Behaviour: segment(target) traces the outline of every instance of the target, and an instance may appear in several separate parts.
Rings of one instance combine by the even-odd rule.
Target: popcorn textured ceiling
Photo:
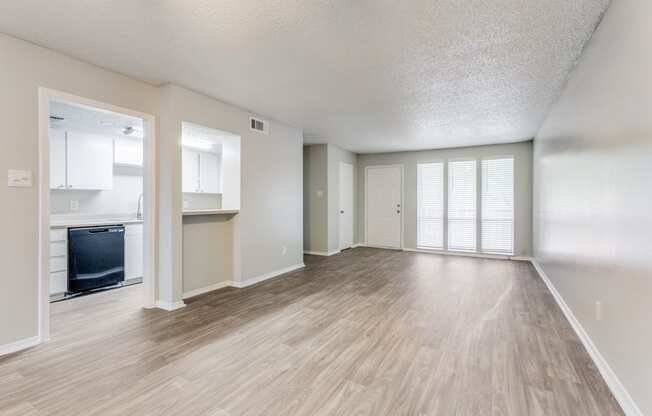
[[[329,142],[357,152],[396,151],[510,142],[533,138],[582,50],[607,7],[610,0],[413,0],[401,2],[385,0],[263,1],[250,0],[132,1],[25,0],[0,2],[0,31],[65,53],[78,58],[155,84],[174,82],[260,114],[304,129],[307,144]]]

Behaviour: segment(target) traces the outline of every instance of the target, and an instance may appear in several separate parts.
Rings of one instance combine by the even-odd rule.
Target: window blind
[[[509,254],[513,254],[514,214],[514,158],[503,158],[501,159],[490,159],[482,160],[482,182],[481,197],[482,201],[481,220],[481,243],[482,251]]]
[[[461,161],[450,161],[448,171],[448,250],[471,251],[476,250],[476,220],[477,216],[476,195],[476,160],[465,160]]]
[[[440,249],[444,249],[444,222],[444,176],[443,163],[438,162],[434,163],[425,163],[417,165],[417,246],[421,248]]]

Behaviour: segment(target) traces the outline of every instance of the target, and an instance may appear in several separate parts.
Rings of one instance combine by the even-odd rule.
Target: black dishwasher
[[[83,292],[117,284],[124,281],[124,225],[111,225],[109,226],[90,227],[68,228],[68,291],[72,293]]]

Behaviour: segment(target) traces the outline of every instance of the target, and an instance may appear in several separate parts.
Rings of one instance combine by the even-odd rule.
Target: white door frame
[[[155,306],[155,267],[156,229],[155,225],[156,211],[156,128],[155,117],[152,115],[39,86],[38,91],[39,106],[38,115],[39,137],[39,195],[38,238],[39,242],[38,263],[38,332],[39,342],[45,342],[50,338],[49,265],[49,247],[50,215],[49,208],[50,200],[49,159],[49,101],[61,101],[119,113],[143,119],[144,125],[144,137],[143,141],[144,153],[143,169],[144,243],[143,286],[144,290],[143,307],[149,308]]]
[[[355,230],[354,226],[355,222],[355,212],[354,208],[355,204],[355,170],[353,164],[344,162],[339,162],[338,167],[338,200],[339,204],[338,209],[338,234],[339,238],[338,245],[338,249],[341,250],[354,247],[355,242]],[[351,244],[344,247],[342,241],[343,237],[342,228],[342,177],[342,166],[348,166],[351,170],[351,207],[350,211],[351,219]]]
[[[376,168],[381,168],[398,167],[400,170],[401,195],[400,208],[401,212],[400,227],[400,247],[396,249],[401,251],[404,247],[404,234],[405,206],[404,202],[405,198],[405,185],[404,164],[391,164],[389,165],[373,165],[365,166],[364,187],[364,236],[365,246],[373,247],[368,244],[368,202],[368,170]],[[389,248],[387,247],[378,247],[381,248]]]

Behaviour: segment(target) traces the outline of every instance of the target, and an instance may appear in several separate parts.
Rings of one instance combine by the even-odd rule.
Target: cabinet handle
[[[72,185],[68,185],[68,188],[72,188]]]

